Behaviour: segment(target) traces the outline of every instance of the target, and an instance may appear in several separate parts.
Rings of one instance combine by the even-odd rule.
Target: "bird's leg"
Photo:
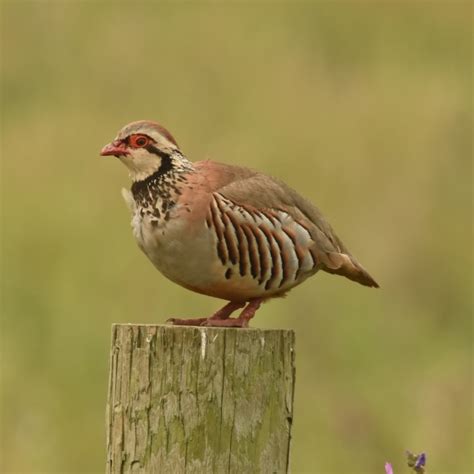
[[[212,317],[200,324],[203,326],[226,327],[247,328],[249,324],[249,320],[253,318],[256,312],[264,300],[263,298],[258,298],[250,301],[240,314],[238,318],[228,318],[230,317],[213,319]]]
[[[181,319],[175,318],[168,319],[168,323],[175,325],[184,325],[199,326],[201,325],[214,326],[216,321],[224,320],[228,318],[234,311],[243,307],[246,303],[229,302],[223,307],[208,318]],[[210,324],[202,324],[208,322]]]
[[[229,302],[229,303],[215,313],[210,317],[207,319],[212,321],[217,320],[223,320],[228,319],[233,312],[245,306],[246,302]]]

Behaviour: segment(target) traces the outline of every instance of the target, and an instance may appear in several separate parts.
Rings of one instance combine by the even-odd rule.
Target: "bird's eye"
[[[129,139],[130,145],[135,148],[139,148],[147,146],[149,144],[150,140],[147,136],[138,134],[136,135],[131,135]]]

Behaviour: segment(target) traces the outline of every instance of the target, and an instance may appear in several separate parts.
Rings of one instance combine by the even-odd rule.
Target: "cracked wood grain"
[[[112,328],[112,337],[107,412],[107,473],[288,473],[295,375],[294,332],[289,330],[234,329],[115,324]]]

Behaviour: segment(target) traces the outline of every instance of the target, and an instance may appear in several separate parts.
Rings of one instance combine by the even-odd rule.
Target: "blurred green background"
[[[381,290],[367,289],[342,278],[320,273],[285,298],[265,305],[256,318],[255,327],[294,327],[297,338],[297,378],[292,467],[294,473],[382,473],[385,460],[392,460],[397,474],[405,471],[404,450],[427,451],[429,473],[472,473],[472,229],[471,225],[472,79],[472,12],[469,3],[446,2],[348,3],[204,3],[160,4],[149,2],[15,2],[2,2],[2,405],[1,472],[104,472],[104,426],[110,328],[112,322],[159,323],[174,315],[208,315],[222,302],[189,292],[164,279],[140,252],[131,235],[129,213],[120,195],[121,187],[129,185],[126,169],[115,159],[98,157],[99,150],[124,124],[137,119],[155,119],[169,128],[190,160],[213,159],[257,168],[284,179],[322,209],[343,240],[380,283]]]

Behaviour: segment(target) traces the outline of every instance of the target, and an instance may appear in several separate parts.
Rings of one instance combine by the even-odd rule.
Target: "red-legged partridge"
[[[229,301],[227,305],[209,318],[170,320],[175,324],[245,327],[263,301],[282,295],[320,270],[344,276],[369,287],[378,287],[377,283],[349,252],[318,209],[282,182],[253,170],[211,161],[190,162],[183,154],[171,134],[159,124],[149,121],[138,121],[125,126],[113,141],[102,149],[101,155],[114,155],[128,167],[133,182],[130,192],[124,190],[124,196],[133,214],[132,222],[133,232],[139,246],[160,272],[173,281],[190,290]],[[230,318],[231,313],[240,308],[244,308],[238,318]]]

